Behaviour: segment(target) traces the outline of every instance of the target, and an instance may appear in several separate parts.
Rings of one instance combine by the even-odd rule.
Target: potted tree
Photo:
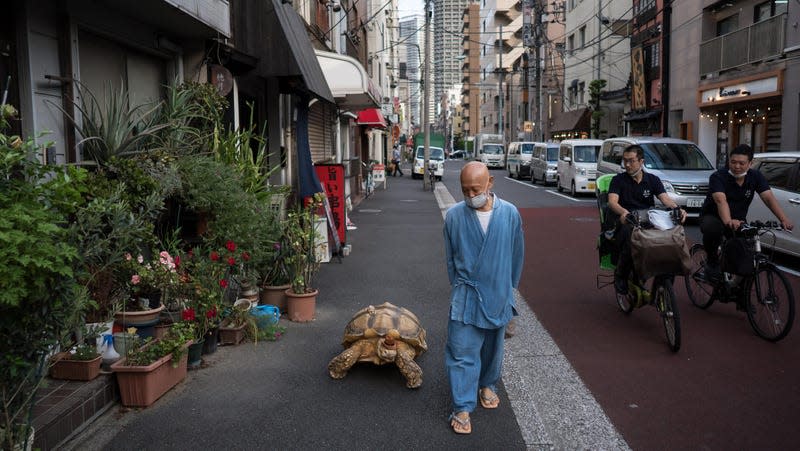
[[[315,247],[316,235],[315,227],[316,213],[322,204],[324,197],[323,193],[318,193],[308,199],[305,205],[297,205],[288,213],[285,222],[285,234],[288,247],[288,254],[285,258],[290,276],[290,286],[285,292],[287,299],[287,311],[290,321],[306,322],[314,320],[316,301],[318,290],[313,285],[313,278],[319,267],[319,263],[316,257]]]
[[[157,340],[148,339],[143,346],[137,349],[128,350],[125,356],[111,366],[111,370],[116,373],[122,404],[126,406],[143,407],[149,406],[170,389],[185,378],[187,373],[187,349],[195,335],[195,325],[190,322],[180,322],[173,325],[164,337]]]

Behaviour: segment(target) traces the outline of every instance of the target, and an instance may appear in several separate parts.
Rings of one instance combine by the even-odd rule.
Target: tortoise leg
[[[406,386],[409,388],[417,388],[421,386],[422,382],[422,370],[414,360],[415,354],[414,348],[404,343],[398,343],[398,349],[396,359],[396,364],[407,381]]]
[[[331,360],[328,365],[329,373],[332,378],[337,379],[344,378],[348,371],[358,360],[361,355],[363,342],[359,341],[353,344]]]

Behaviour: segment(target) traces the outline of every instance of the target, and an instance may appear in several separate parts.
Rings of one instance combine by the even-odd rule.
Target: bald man
[[[496,393],[496,385],[501,375],[503,356],[504,332],[507,324],[516,314],[513,290],[518,287],[523,264],[524,242],[521,217],[515,206],[500,199],[491,190],[494,181],[485,164],[473,160],[463,167],[460,180],[464,199],[448,210],[445,220],[444,233],[448,274],[451,285],[450,311],[445,359],[451,390],[453,409],[450,418],[451,426],[456,433],[468,435],[471,431],[470,414],[480,401],[482,408],[493,409],[498,407],[499,399]]]

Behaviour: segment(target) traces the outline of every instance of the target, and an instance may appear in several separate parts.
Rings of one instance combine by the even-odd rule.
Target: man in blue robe
[[[446,367],[450,383],[453,405],[450,425],[456,433],[467,434],[471,432],[470,414],[476,406],[478,399],[484,408],[498,408],[499,399],[496,393],[496,385],[501,375],[504,347],[504,333],[507,323],[516,315],[514,289],[518,287],[523,264],[524,242],[521,217],[515,206],[498,198],[491,190],[493,180],[485,164],[475,161],[466,164],[461,172],[461,186],[465,200],[453,206],[447,213],[444,227],[447,267],[451,288],[450,313],[445,358]]]

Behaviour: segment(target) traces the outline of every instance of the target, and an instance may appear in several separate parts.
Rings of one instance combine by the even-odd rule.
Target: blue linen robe
[[[450,319],[485,329],[495,329],[505,326],[516,314],[513,289],[518,287],[523,265],[524,241],[521,218],[516,207],[493,194],[494,201],[491,218],[486,233],[482,230],[477,214],[462,201],[450,208],[446,214],[444,232],[447,266],[451,289]]]

